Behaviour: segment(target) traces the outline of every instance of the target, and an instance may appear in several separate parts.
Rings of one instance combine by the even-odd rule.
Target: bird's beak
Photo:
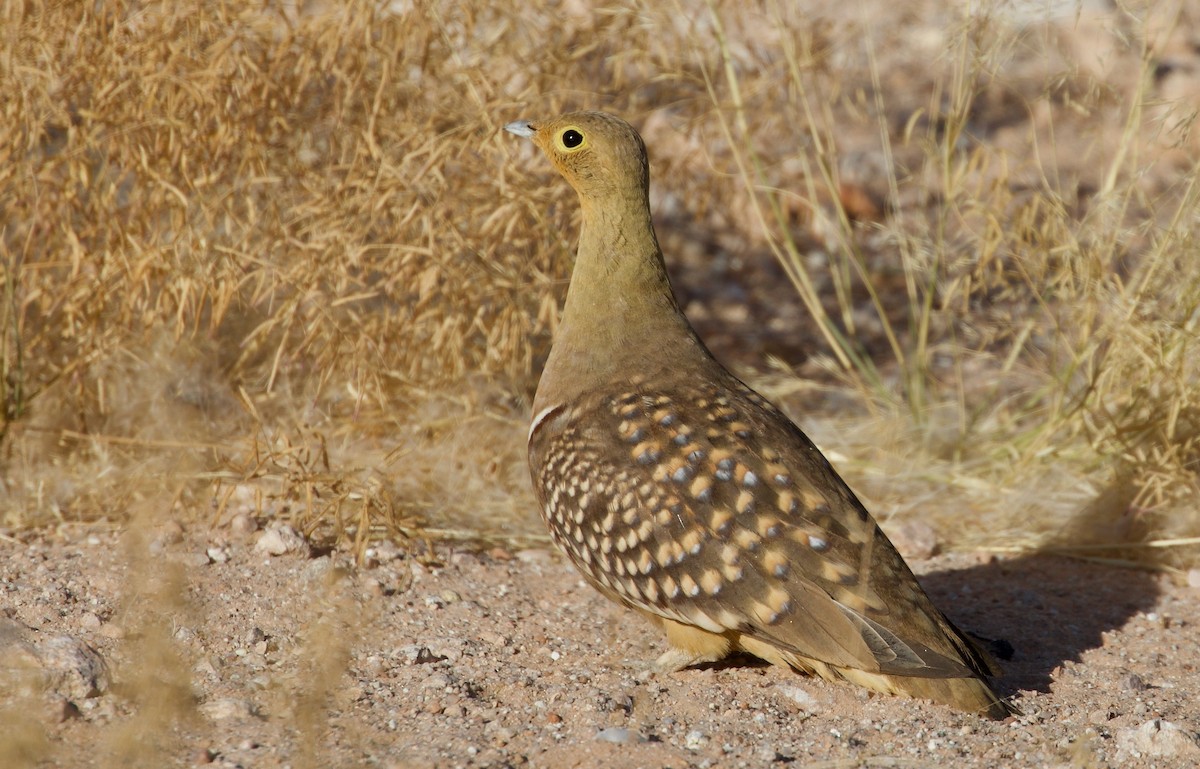
[[[529,138],[535,135],[536,130],[528,120],[519,120],[505,124],[505,130],[520,137]]]

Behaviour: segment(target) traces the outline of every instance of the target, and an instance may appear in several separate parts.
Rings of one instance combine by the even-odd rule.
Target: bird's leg
[[[695,626],[656,616],[650,618],[663,629],[670,648],[653,663],[652,669],[659,673],[672,673],[697,664],[720,661],[730,654],[735,645],[733,639],[727,634],[714,633]]]
[[[725,657],[726,653],[701,653],[673,647],[658,657],[651,667],[652,671],[660,674],[673,673],[694,665],[719,661]]]

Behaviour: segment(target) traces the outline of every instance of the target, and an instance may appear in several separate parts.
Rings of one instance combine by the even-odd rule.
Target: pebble
[[[608,727],[597,732],[595,739],[599,741],[621,744],[630,744],[647,742],[648,738],[639,732],[623,727]]]
[[[550,551],[543,549],[527,549],[516,552],[516,558],[523,563],[533,565],[547,565],[553,562],[553,556]]]
[[[240,512],[231,519],[229,526],[232,532],[239,536],[247,536],[257,531],[259,527],[257,520],[252,516],[245,512]]]
[[[236,698],[220,698],[200,704],[198,710],[210,720],[217,721],[236,719],[246,719],[253,716],[253,706],[245,700]]]
[[[508,646],[511,642],[510,638],[499,633],[488,630],[482,630],[477,633],[478,639],[484,642],[497,647],[503,647]]]
[[[767,762],[773,762],[781,760],[783,758],[771,743],[764,743],[757,748],[756,753],[756,757]]]
[[[205,552],[190,552],[182,557],[183,565],[196,568],[207,566],[213,562]]]
[[[443,689],[450,685],[450,679],[446,674],[440,673],[436,673],[427,677],[421,684],[421,688],[430,688]]]
[[[69,700],[75,702],[98,696],[108,690],[111,681],[108,665],[98,652],[82,640],[66,635],[57,635],[37,644],[35,648],[50,689]]]
[[[327,585],[335,585],[348,576],[348,572],[344,569],[337,566],[331,557],[327,555],[307,561],[302,571],[301,577],[305,582]],[[306,548],[304,555],[309,554]]]
[[[428,647],[420,645],[409,645],[400,648],[396,651],[396,655],[402,658],[410,664],[425,664],[440,661],[441,658],[434,654]]]
[[[368,596],[375,598],[380,598],[386,595],[387,591],[383,583],[377,579],[369,577],[362,580],[361,584],[364,591]],[[369,565],[365,568],[372,568]]]
[[[811,694],[804,689],[793,684],[780,684],[775,687],[778,692],[808,712],[816,712],[819,708],[819,703]]]
[[[1187,572],[1186,579],[1187,585],[1192,588],[1200,589],[1200,568],[1192,568]]]
[[[1118,763],[1128,760],[1129,756],[1139,755],[1165,758],[1170,757],[1200,759],[1200,746],[1197,742],[1196,736],[1182,729],[1176,724],[1160,719],[1154,719],[1143,723],[1140,727],[1116,730],[1115,738],[1118,749]]]
[[[126,634],[124,629],[121,625],[111,622],[105,622],[98,630],[99,635],[105,638],[113,640],[123,640]]]
[[[707,742],[707,738],[704,733],[698,730],[692,730],[685,735],[684,742],[684,747],[689,750],[695,751],[701,749]]]
[[[166,546],[178,544],[183,541],[184,531],[182,524],[175,520],[168,520],[159,526],[150,545],[150,549],[152,553],[160,553]]]
[[[47,721],[54,724],[60,724],[68,720],[81,717],[81,711],[75,704],[64,697],[52,693],[46,699],[46,708],[45,713]]]
[[[381,564],[385,564],[395,560],[402,556],[403,554],[399,547],[393,542],[389,540],[384,540],[366,549],[365,555]]]
[[[294,553],[308,554],[309,546],[305,538],[290,525],[280,523],[276,523],[269,526],[258,539],[254,547],[256,551],[265,553],[272,556],[279,556]]]

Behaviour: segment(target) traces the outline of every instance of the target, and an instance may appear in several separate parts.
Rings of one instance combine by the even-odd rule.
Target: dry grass
[[[360,545],[370,536],[535,536],[540,532],[523,470],[523,423],[568,274],[577,211],[569,192],[529,150],[498,129],[507,120],[583,107],[612,109],[647,127],[660,214],[678,227],[663,242],[708,241],[704,257],[739,255],[750,292],[771,281],[767,255],[774,253],[813,322],[788,332],[807,347],[788,359],[825,386],[803,418],[884,513],[925,515],[957,547],[1113,546],[1195,536],[1200,446],[1200,287],[1193,99],[1165,67],[1200,22],[1194,4],[1129,5],[1107,18],[1028,24],[1004,3],[910,27],[937,12],[845,13],[840,3],[798,14],[787,5],[670,7],[572,2],[545,14],[505,3],[345,3],[6,4],[0,24],[0,206],[3,526],[17,528],[93,519],[126,520],[131,508],[218,519],[241,507]],[[1122,550],[1171,554],[1173,564],[1194,560],[1194,546]],[[789,404],[795,376],[758,379]]]

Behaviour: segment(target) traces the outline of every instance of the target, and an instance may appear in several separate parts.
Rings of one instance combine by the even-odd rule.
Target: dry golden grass
[[[523,423],[569,270],[577,211],[569,191],[531,151],[498,130],[505,121],[575,108],[608,108],[646,126],[659,205],[686,228],[663,237],[668,246],[696,231],[745,256],[747,286],[763,286],[763,256],[774,252],[817,329],[807,368],[827,388],[802,418],[882,511],[929,517],[953,546],[1137,546],[1180,563],[1194,559],[1200,442],[1200,259],[1196,258],[1195,98],[1172,93],[1161,68],[1199,21],[1191,4],[1131,5],[1110,20],[1025,25],[1001,3],[912,34],[900,9],[870,20],[832,4],[801,15],[787,4],[654,6],[573,2],[544,12],[508,3],[53,3],[30,1],[0,11],[0,206],[3,526],[17,528],[92,519],[126,520],[131,508],[222,518],[237,504],[360,545],[371,535],[523,538],[540,534],[523,470]],[[759,380],[788,404],[795,376]]]

